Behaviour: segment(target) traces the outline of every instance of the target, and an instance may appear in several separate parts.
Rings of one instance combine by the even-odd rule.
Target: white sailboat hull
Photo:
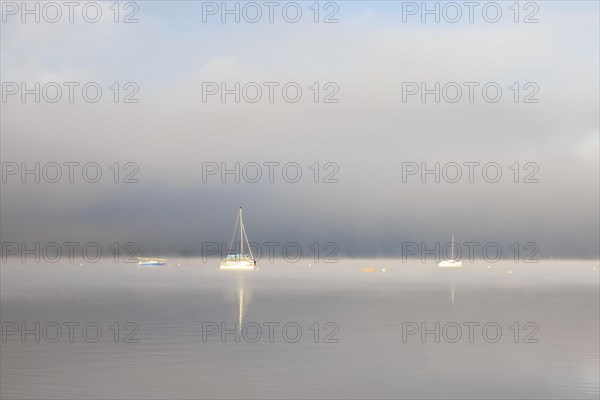
[[[220,264],[220,269],[227,270],[253,270],[256,265],[256,260],[223,260]]]
[[[441,262],[437,265],[440,267],[449,268],[462,268],[463,266],[462,262],[460,261],[450,260],[446,260]]]

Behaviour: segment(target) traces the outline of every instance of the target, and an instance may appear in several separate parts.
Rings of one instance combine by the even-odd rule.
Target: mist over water
[[[30,331],[37,320],[40,324],[78,322],[71,344],[64,324],[62,337],[55,343],[47,342],[56,335],[50,326],[37,344],[34,333],[27,335],[23,344],[19,334],[7,336],[0,353],[2,398],[372,398],[597,398],[599,393],[599,270],[597,262],[561,261],[532,264],[500,263],[488,266],[481,262],[459,270],[445,270],[418,261],[403,263],[397,259],[343,260],[334,264],[277,261],[259,263],[257,272],[226,272],[218,270],[218,260],[169,259],[170,267],[147,269],[123,263],[72,264],[22,263],[14,260],[1,265],[1,310],[3,322],[24,322]],[[87,343],[80,329],[92,321],[102,328],[102,337],[95,343]],[[411,322],[430,330],[423,343],[420,332],[402,337]],[[127,322],[135,323],[137,343],[123,343],[134,328],[123,329]],[[483,337],[482,327],[491,323],[503,329],[499,339],[493,325]],[[115,321],[121,325],[118,343],[114,342]],[[220,331],[203,336],[203,325]],[[461,327],[462,334],[458,341],[454,323]],[[88,339],[95,339],[95,328],[89,328]],[[472,344],[466,323],[473,324]],[[435,323],[441,323],[436,344]],[[271,343],[267,324],[274,326]],[[228,332],[222,342],[221,323]],[[283,336],[283,325],[294,323]],[[373,274],[361,271],[369,267],[377,269]],[[515,344],[515,322],[520,324]],[[263,329],[258,341],[256,324]],[[297,340],[296,325],[303,330]]]
[[[453,232],[459,241],[537,242],[542,257],[596,259],[600,256],[599,191],[598,3],[555,1],[519,4],[522,19],[537,6],[539,23],[513,23],[514,13],[504,2],[501,22],[467,21],[468,11],[464,6],[460,23],[422,22],[418,12],[403,22],[403,2],[337,2],[339,23],[314,23],[309,3],[302,3],[304,19],[294,25],[281,20],[274,23],[222,23],[219,13],[202,22],[203,2],[139,3],[138,24],[113,24],[108,2],[102,23],[22,24],[17,13],[3,24],[2,81],[19,82],[100,82],[106,93],[99,103],[75,102],[22,102],[18,92],[3,103],[1,161],[17,165],[17,171],[4,177],[0,205],[2,241],[133,241],[148,252],[175,255],[201,255],[201,242],[227,240],[237,206],[245,207],[251,241],[337,241],[342,254],[354,257],[397,257],[399,242],[445,242]],[[223,81],[230,90],[239,82],[299,83],[305,92],[301,102],[290,103],[281,99],[254,103],[218,95],[206,97],[203,84]],[[406,98],[403,83],[424,83],[428,89],[454,82],[464,91],[460,102],[452,103],[429,94],[424,103],[419,93]],[[139,86],[138,103],[113,103],[108,85],[133,81]],[[58,183],[49,183],[41,173],[48,162],[76,164],[73,183],[68,183],[66,166]],[[316,81],[324,95],[327,82],[339,86],[335,103],[314,102],[311,87]],[[494,104],[481,98],[481,88],[490,81],[502,87],[502,99]],[[102,179],[91,184],[82,177],[83,166],[92,161],[101,167]],[[534,103],[523,103],[526,84],[538,86]],[[477,82],[477,98],[470,103],[464,82]],[[404,162],[419,166],[416,172],[404,177]],[[489,163],[497,163],[501,176],[495,181],[496,169],[482,172]],[[302,174],[296,182],[296,169],[283,170],[290,163],[297,163]],[[255,181],[251,162],[261,167],[261,177]],[[470,182],[466,163],[478,163]],[[454,183],[455,170],[449,164],[461,166],[460,179]],[[38,183],[33,172],[23,177],[23,170],[34,171],[38,162]],[[270,180],[267,164],[277,165]],[[521,100],[514,102],[516,81]],[[219,167],[207,175],[207,165]],[[126,176],[138,182],[126,184]],[[137,169],[124,167],[130,161]]]

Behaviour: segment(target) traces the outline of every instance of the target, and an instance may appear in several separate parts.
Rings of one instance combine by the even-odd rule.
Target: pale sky
[[[244,206],[248,233],[251,241],[337,242],[341,253],[356,256],[398,256],[401,242],[445,242],[454,233],[459,241],[537,242],[542,257],[599,257],[599,8],[597,2],[536,2],[538,23],[514,23],[510,2],[500,2],[503,14],[499,23],[487,23],[476,9],[473,24],[464,18],[456,23],[420,23],[419,14],[402,23],[402,2],[337,2],[339,23],[314,23],[310,2],[300,2],[304,18],[292,25],[275,13],[275,23],[221,23],[217,15],[202,22],[202,2],[138,2],[137,24],[113,23],[109,2],[103,4],[103,19],[92,25],[76,15],[74,23],[20,22],[19,14],[7,16],[4,1],[1,37],[1,81],[19,83],[98,82],[104,90],[102,100],[91,105],[78,96],[74,102],[20,102],[18,94],[2,102],[1,154],[2,163],[99,162],[106,177],[94,185],[76,177],[76,183],[21,183],[19,177],[9,176],[1,189],[1,241],[134,241],[146,250],[164,254],[199,251],[202,241],[227,242],[238,206]],[[222,183],[215,175],[203,183],[202,168],[204,163],[297,162],[304,173],[299,183],[288,183],[278,174],[273,183]],[[296,82],[303,88],[303,100],[292,104],[277,96],[275,102],[221,102],[218,95],[202,101],[203,83]],[[487,103],[476,90],[475,102],[421,102],[418,95],[402,101],[403,82],[433,83],[496,82],[504,91],[498,103]],[[488,183],[477,173],[474,182],[422,182],[417,175],[403,182],[402,167],[404,163],[498,163],[504,173],[499,183]],[[113,103],[109,87],[113,82],[138,84],[137,104]],[[112,183],[111,164],[136,162],[138,184]],[[324,83],[334,82],[339,103],[314,103],[310,86],[319,81],[324,96]],[[322,182],[327,162],[336,163],[338,183],[314,183],[312,165],[320,162]],[[535,83],[537,103],[514,102],[510,86],[518,81],[522,96],[526,96],[525,83]],[[537,164],[536,183],[523,183],[524,163]],[[518,183],[514,182],[511,168],[517,161],[521,169]],[[520,9],[520,19],[533,10]]]

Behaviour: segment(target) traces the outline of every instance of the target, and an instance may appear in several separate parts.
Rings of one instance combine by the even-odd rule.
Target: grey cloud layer
[[[180,35],[181,41],[168,41],[156,33],[169,26],[168,20],[126,28],[113,52],[123,60],[110,59],[111,26],[83,29],[84,39],[64,35],[50,44],[22,27],[13,28],[20,45],[10,46],[11,39],[3,34],[3,80],[135,80],[141,85],[140,104],[21,104],[13,101],[2,105],[2,161],[94,161],[102,163],[133,161],[140,165],[140,184],[22,184],[12,181],[1,186],[2,240],[62,240],[135,241],[150,252],[199,252],[199,242],[228,240],[236,206],[245,205],[251,241],[337,241],[342,253],[354,255],[397,255],[401,241],[445,241],[452,232],[463,241],[538,242],[542,257],[598,257],[598,180],[598,34],[598,18],[574,12],[564,17],[549,13],[543,23],[527,26],[407,27],[373,21],[304,29],[275,25],[255,29],[235,25],[229,33],[203,32],[199,27]],[[338,82],[340,104],[284,103],[239,104],[201,101],[202,81],[297,81],[306,89],[313,82]],[[401,90],[403,81],[497,81],[506,89],[514,82],[536,81],[540,88],[538,104],[463,102],[457,104],[402,102]],[[214,180],[202,183],[202,162],[298,161],[306,170],[311,163],[333,161],[339,165],[338,184],[312,184],[309,177],[294,185],[279,180],[274,184],[222,184]],[[540,184],[489,183],[423,184],[417,179],[402,183],[402,161],[500,163],[506,173],[514,161],[538,163]],[[77,57],[79,50],[90,54],[91,61]],[[55,63],[50,49],[56,50],[62,59]],[[83,48],[87,39],[99,52]],[[31,52],[22,51],[30,42]]]

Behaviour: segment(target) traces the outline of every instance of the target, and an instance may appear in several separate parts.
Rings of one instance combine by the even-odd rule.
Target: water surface
[[[1,317],[6,335],[12,322],[32,330],[40,322],[39,344],[31,333],[23,343],[19,334],[5,336],[0,354],[1,398],[449,398],[599,398],[599,279],[597,262],[547,261],[534,264],[497,263],[490,266],[477,262],[460,270],[444,270],[418,262],[403,263],[398,260],[343,260],[336,264],[263,262],[257,272],[218,271],[218,261],[206,263],[199,259],[171,259],[172,268],[141,269],[132,264],[24,263],[13,259],[1,265]],[[96,343],[88,343],[96,334],[92,326],[84,338],[80,328],[93,322],[103,330]],[[431,332],[423,339],[419,333],[403,337],[403,330],[422,325]],[[228,332],[223,341],[219,333],[203,337],[203,329],[225,326]],[[53,322],[62,326],[62,336],[52,344],[55,334]],[[67,323],[78,323],[69,339]],[[377,273],[361,272],[364,267],[377,267]],[[462,328],[462,336],[456,340],[456,324]],[[469,341],[469,322],[475,331]],[[481,330],[488,323],[487,337]],[[257,340],[257,326],[263,331]],[[286,337],[281,329],[288,324]],[[495,326],[503,329],[498,337]],[[436,336],[436,321],[441,326]]]

